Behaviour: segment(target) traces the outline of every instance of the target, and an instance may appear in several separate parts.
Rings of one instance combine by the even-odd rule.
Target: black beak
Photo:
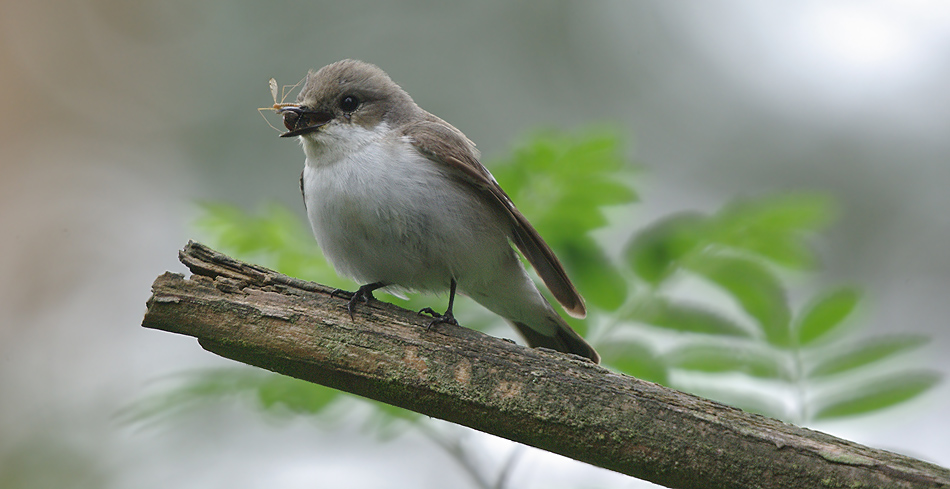
[[[284,125],[289,131],[280,135],[281,138],[298,136],[312,132],[318,129],[333,119],[333,114],[327,112],[310,110],[304,106],[290,106],[281,108],[276,112],[283,116]]]

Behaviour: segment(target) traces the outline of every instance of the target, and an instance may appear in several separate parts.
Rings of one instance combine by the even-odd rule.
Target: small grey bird
[[[426,308],[438,321],[456,324],[452,309],[457,290],[509,321],[532,346],[572,353],[599,362],[599,355],[559,315],[544,298],[526,272],[510,243],[520,250],[567,313],[577,318],[586,316],[586,306],[555,255],[482,164],[474,143],[452,125],[420,108],[407,93],[376,66],[355,60],[343,60],[310,72],[294,104],[281,104],[277,109],[289,131],[280,137],[299,137],[307,160],[300,181],[308,217],[318,244],[338,273],[364,284],[353,295],[348,306],[351,313],[358,302],[373,299],[373,291],[384,287],[433,292],[449,291],[448,308],[443,315]]]

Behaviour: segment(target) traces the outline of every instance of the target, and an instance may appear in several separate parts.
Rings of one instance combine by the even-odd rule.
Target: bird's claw
[[[427,314],[432,316],[433,320],[429,322],[426,328],[427,333],[435,326],[439,324],[448,324],[458,326],[459,324],[452,313],[448,310],[445,314],[441,314],[428,307],[419,310],[419,314]]]
[[[342,297],[346,298],[348,295],[351,299],[354,294],[354,292],[350,292],[346,290],[342,289],[335,289],[329,294],[331,298],[336,297]]]
[[[375,288],[379,287],[375,284],[369,284],[371,285],[362,286],[354,292],[351,292],[340,289],[336,289],[330,293],[331,297],[339,296],[343,297],[349,295],[350,297],[347,306],[347,310],[352,320],[355,319],[355,312],[357,303],[361,301],[364,303],[369,303],[369,301],[375,299],[372,292]]]

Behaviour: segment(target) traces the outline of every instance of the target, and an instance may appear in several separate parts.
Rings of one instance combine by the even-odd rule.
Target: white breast
[[[314,140],[303,138],[307,160],[303,175],[307,212],[316,238],[326,257],[340,273],[362,283],[384,282],[416,290],[445,290],[453,277],[462,285],[493,281],[492,270],[510,267],[515,255],[507,241],[507,222],[472,190],[450,179],[445,168],[421,155],[407,140],[390,136],[385,125],[374,131],[349,124],[339,124],[314,133]]]

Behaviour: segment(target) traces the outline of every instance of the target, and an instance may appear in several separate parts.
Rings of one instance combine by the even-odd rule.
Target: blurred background
[[[15,0],[0,3],[0,298],[0,487],[229,487],[468,487],[469,481],[421,436],[409,434],[387,445],[358,430],[296,420],[275,426],[239,406],[149,430],[121,422],[117,413],[156,380],[183,370],[227,364],[188,339],[139,327],[152,280],[166,270],[184,272],[175,253],[190,237],[198,200],[226,201],[249,208],[274,200],[301,211],[297,180],[304,158],[297,144],[278,139],[254,109],[271,105],[267,79],[293,85],[311,69],[348,57],[379,64],[427,110],[451,122],[476,142],[487,159],[503,155],[526,133],[540,127],[571,129],[607,122],[619,126],[630,143],[630,158],[645,169],[638,187],[643,201],[628,219],[640,224],[681,209],[711,210],[736,197],[792,190],[827,191],[840,202],[841,218],[822,243],[827,281],[864,284],[869,306],[864,318],[875,332],[921,332],[935,339],[923,352],[926,365],[950,373],[950,160],[950,4],[934,0],[663,2],[659,1],[311,2],[227,2],[174,0],[162,2]],[[912,403],[875,415],[812,426],[848,439],[950,466],[950,383],[945,382]],[[511,478],[519,487],[650,487],[645,483],[531,449]],[[484,435],[469,440],[502,459],[513,445]]]

